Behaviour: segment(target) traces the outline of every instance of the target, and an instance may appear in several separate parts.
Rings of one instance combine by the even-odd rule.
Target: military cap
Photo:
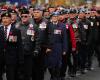
[[[54,12],[51,14],[51,18],[53,16],[59,16],[61,14],[58,12]]]
[[[71,13],[75,14],[77,11],[75,9],[71,9],[70,12]]]
[[[65,9],[63,11],[62,9],[59,13],[61,14],[59,15],[67,14],[69,12]]]
[[[29,10],[31,8],[35,8],[33,6],[29,6]]]
[[[25,8],[21,10],[21,14],[29,14],[29,11]]]
[[[11,15],[8,11],[6,12],[5,12],[1,14],[1,18],[4,17],[11,17]]]
[[[37,6],[32,10],[35,11],[36,10],[43,11],[43,8],[41,6]]]
[[[44,9],[43,12],[49,12],[49,10],[48,9]]]
[[[14,10],[10,10],[12,11],[9,13],[13,13],[17,14],[18,13]]]
[[[55,6],[51,5],[50,4],[49,8],[55,8]]]
[[[6,6],[2,6],[1,10],[3,11],[7,11],[8,7]]]

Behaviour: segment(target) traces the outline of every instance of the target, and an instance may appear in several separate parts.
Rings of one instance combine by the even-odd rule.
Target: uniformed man
[[[100,68],[100,10],[97,10],[97,21],[98,33],[98,39],[97,41],[98,47],[96,51],[98,52],[96,52],[98,61],[98,65]]]
[[[31,80],[32,76],[32,56],[33,52],[32,54],[34,47],[34,34],[33,25],[29,22],[30,18],[29,15],[29,11],[27,9],[23,9],[21,12],[21,22],[20,22],[15,26],[22,31],[21,32],[22,38],[21,36],[22,40],[22,45],[24,57],[24,67],[23,65],[24,73],[24,80]]]
[[[98,43],[97,45],[98,33],[97,21],[96,12],[97,11],[91,11],[90,18],[88,18],[88,19],[90,23],[89,37],[88,42],[88,50],[89,48],[88,52],[87,63],[87,68],[88,70],[92,70],[93,69],[92,66],[92,58],[95,50],[96,53],[97,49],[97,47]],[[97,53],[98,53],[98,52],[97,51]]]
[[[31,19],[33,15],[33,8],[34,10],[33,6],[30,6],[29,9],[29,13]]]
[[[49,6],[48,11],[49,9],[50,14],[53,14],[51,13],[56,11],[56,7],[52,6]]]
[[[60,13],[59,17],[59,21],[65,24],[66,25],[66,29],[68,40],[68,49],[67,53],[62,55],[62,64],[60,76],[63,78],[60,80],[64,80],[65,76],[66,76],[66,72],[67,66],[69,66],[69,70],[70,76],[74,76],[76,72],[76,69],[73,67],[77,65],[75,65],[76,62],[72,64],[71,61],[71,56],[70,58],[72,51],[73,53],[76,49],[76,42],[75,38],[74,31],[73,27],[71,23],[68,23],[68,18],[66,17],[66,13],[67,11],[66,10],[62,10]],[[74,57],[72,58],[74,58],[73,61],[76,61]],[[73,70],[73,68],[74,68],[74,69]]]
[[[81,49],[79,53],[79,57],[80,65],[81,73],[84,74],[85,72],[86,65],[87,59],[88,54],[87,56],[88,52],[88,40],[89,28],[90,24],[86,18],[85,15],[86,14],[82,12],[80,13],[79,14],[79,24],[78,22],[79,30],[80,39],[81,43],[80,41],[81,45],[81,47],[80,45]]]
[[[48,46],[46,51],[47,57],[46,55],[47,59],[47,65],[51,75],[51,79],[49,80],[60,80],[60,70],[62,62],[62,54],[66,54],[67,48],[67,36],[65,26],[64,24],[58,21],[59,19],[58,20],[58,15],[59,13],[58,12],[54,12],[51,16],[51,22],[49,22],[47,26],[48,34]]]
[[[66,75],[67,65],[68,67],[67,60],[67,55],[68,51],[67,50],[66,54],[62,54],[62,63],[60,72],[60,76],[61,80],[64,80]],[[59,12],[61,13],[59,15],[58,19],[59,17],[59,22],[64,24],[65,26],[67,23],[66,14],[65,16],[66,12],[63,10]],[[66,33],[67,37],[67,41],[71,40],[69,38],[68,32],[67,32]],[[67,43],[69,44],[69,42]],[[69,45],[67,46],[69,47]],[[66,30],[67,31],[67,28]],[[67,45],[67,44],[66,43],[66,45]]]
[[[35,36],[36,34],[35,39],[35,45],[34,54],[38,54],[38,55],[33,57],[33,67],[32,80],[43,80],[44,78],[44,56],[46,52],[46,45],[47,47],[46,43],[47,37],[46,38],[47,34],[47,30],[46,32],[47,26],[47,22],[43,17],[43,11],[40,7],[36,7],[33,12],[33,22],[34,20],[33,24],[34,22],[35,32]]]
[[[1,15],[2,21],[2,26],[0,28],[0,45],[1,43],[0,50],[0,80],[2,80],[2,70],[5,65],[6,67],[6,74],[7,80],[16,80],[18,76],[17,74],[17,70],[18,68],[16,67],[23,64],[23,56],[22,51],[21,38],[21,34],[20,30],[19,30],[14,27],[15,26],[10,23],[12,23],[11,20],[12,22],[11,18],[11,14],[8,12],[6,12]]]
[[[18,14],[15,10],[11,9],[10,14],[11,14],[12,24],[15,25],[17,24],[20,19],[19,18]]]
[[[43,12],[43,14],[44,18],[48,20],[49,22],[50,18],[50,14],[48,9],[45,9]]]

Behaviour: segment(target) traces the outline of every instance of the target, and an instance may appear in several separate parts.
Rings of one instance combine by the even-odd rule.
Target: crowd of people
[[[89,71],[93,70],[92,66],[92,62],[94,54],[97,58],[98,62],[98,67],[100,67],[100,9],[97,10],[93,8],[83,7],[77,7],[79,8],[73,7],[67,7],[67,8],[60,6],[53,6],[43,7],[37,6],[35,7],[31,6],[29,7],[18,7],[14,8],[14,9],[10,7],[5,8],[7,9],[1,8],[0,13],[0,80],[3,80],[3,74],[6,73],[6,76],[7,80],[44,80],[44,73],[46,72],[47,68],[50,74],[51,75],[50,80],[65,80],[66,75],[71,76],[69,77],[74,77],[78,74],[76,73],[85,74],[87,69]]]

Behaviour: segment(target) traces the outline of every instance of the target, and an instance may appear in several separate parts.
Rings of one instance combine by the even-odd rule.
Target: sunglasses
[[[91,14],[89,13],[84,13],[87,14]]]
[[[21,16],[21,18],[27,18],[29,16]]]

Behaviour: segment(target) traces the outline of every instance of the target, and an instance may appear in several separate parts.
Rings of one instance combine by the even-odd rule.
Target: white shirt
[[[8,27],[7,25],[7,40],[10,32],[11,26],[11,23]],[[4,28],[5,30],[5,27]]]

